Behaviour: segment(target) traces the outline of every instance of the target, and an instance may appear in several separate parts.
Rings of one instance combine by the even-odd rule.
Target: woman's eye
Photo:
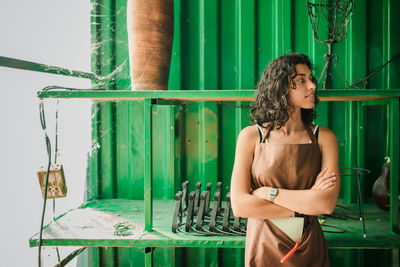
[[[305,82],[305,79],[299,79],[298,82],[303,83]]]

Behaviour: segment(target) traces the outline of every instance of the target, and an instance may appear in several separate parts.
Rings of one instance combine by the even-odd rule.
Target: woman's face
[[[310,109],[314,107],[315,94],[316,86],[313,82],[313,76],[311,71],[307,65],[303,64],[296,65],[296,70],[297,74],[292,76],[288,86],[289,86],[289,100],[292,105],[297,108]],[[294,81],[295,86],[296,87],[292,86]]]

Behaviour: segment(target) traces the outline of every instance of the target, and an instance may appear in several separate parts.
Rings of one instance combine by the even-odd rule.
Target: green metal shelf
[[[65,90],[62,91],[54,90],[48,91],[38,91],[38,98],[75,98],[99,100],[109,101],[116,100],[132,100],[155,99],[175,100],[184,101],[255,101],[256,90],[165,90],[143,91],[115,90],[75,90],[71,91]],[[327,90],[318,90],[318,95],[321,101],[359,101],[381,99],[395,97],[400,97],[400,89],[392,89],[388,90],[382,89],[331,89]]]
[[[256,90],[205,90],[133,91],[85,90],[64,91],[53,90],[38,92],[38,98],[57,98],[86,99],[102,101],[112,101],[129,100],[133,101],[144,100],[144,139],[145,143],[144,152],[145,156],[144,177],[144,200],[123,200],[119,199],[95,200],[84,204],[80,207],[66,213],[45,227],[43,233],[43,246],[128,247],[147,248],[145,247],[207,247],[211,248],[232,247],[245,247],[245,237],[210,236],[206,237],[189,235],[184,233],[172,233],[171,228],[171,223],[174,206],[174,200],[165,201],[153,200],[152,195],[152,135],[151,128],[153,99],[172,101],[255,101]],[[325,223],[346,229],[346,233],[325,233],[329,248],[383,248],[387,249],[400,248],[400,238],[395,233],[399,233],[398,194],[398,180],[391,178],[391,185],[390,212],[382,212],[373,205],[366,205],[364,209],[367,237],[363,238],[362,223],[358,220],[341,221],[330,218]],[[363,105],[389,105],[389,124],[390,156],[393,163],[390,171],[393,176],[398,177],[399,142],[398,144],[399,124],[399,105],[400,89],[385,90],[381,89],[349,90],[335,90],[318,90],[321,101],[358,101],[359,113],[363,114]],[[133,236],[114,236],[114,225],[123,222],[128,222],[135,227]],[[30,238],[30,246],[38,246],[38,234]],[[362,135],[362,127],[358,127],[358,135]],[[352,208],[356,209],[355,204]]]
[[[60,216],[55,221],[48,224],[43,230],[43,246],[81,246],[104,247],[202,247],[245,247],[245,237],[231,236],[195,236],[182,233],[172,233],[171,228],[171,221],[174,209],[174,200],[153,200],[154,207],[153,228],[151,232],[144,231],[145,214],[144,201],[140,200],[107,199],[91,201],[84,204],[79,208],[71,210]],[[329,248],[400,248],[400,237],[390,234],[389,213],[381,211],[374,205],[365,205],[364,210],[365,214],[367,238],[363,238],[362,229],[362,223],[358,220],[343,220],[328,218],[325,223],[346,229],[345,233],[325,233]],[[128,222],[135,227],[131,236],[114,236],[114,225],[122,222]],[[30,247],[38,246],[38,233],[30,239]],[[351,209],[357,211],[357,205],[349,205]]]
[[[151,146],[152,135],[151,131],[152,111],[152,99],[159,99],[171,101],[254,101],[256,90],[180,90],[156,91],[88,90],[61,91],[55,90],[37,92],[39,98],[79,98],[106,101],[133,100],[133,101],[144,100],[144,120],[145,126],[144,139],[145,143],[144,152],[145,157],[144,178],[144,226],[145,230],[150,232],[155,229],[156,222],[153,218],[152,177],[151,161],[152,163]],[[399,142],[398,138],[399,134],[399,105],[400,89],[363,89],[359,90],[339,89],[332,89],[330,90],[318,90],[319,97],[323,101],[359,101],[359,113],[363,114],[362,105],[380,105],[385,104],[389,105],[389,136],[390,144],[389,155],[392,161],[390,172],[394,177],[398,177],[399,169],[398,161],[399,155]],[[400,232],[399,225],[400,217],[398,211],[399,206],[398,201],[398,179],[391,179],[390,214],[387,225],[389,227],[385,234],[389,235]],[[362,127],[357,128],[359,136],[363,136]],[[95,244],[102,244],[106,241],[98,240]],[[348,240],[350,244],[354,244],[352,237]]]

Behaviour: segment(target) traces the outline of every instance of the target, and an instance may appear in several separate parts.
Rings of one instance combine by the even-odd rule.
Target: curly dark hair
[[[296,70],[296,65],[301,64],[305,64],[312,70],[312,65],[307,55],[294,53],[281,56],[269,64],[265,69],[258,85],[258,94],[255,101],[252,105],[250,110],[251,120],[256,124],[270,127],[272,129],[275,127],[281,128],[289,120],[293,107],[289,100],[289,83],[292,82],[292,89],[297,88],[291,77],[295,77],[297,75]],[[315,104],[313,109],[301,109],[301,115],[304,124],[311,125],[313,120],[316,118],[316,105],[320,102],[316,95],[314,102]]]

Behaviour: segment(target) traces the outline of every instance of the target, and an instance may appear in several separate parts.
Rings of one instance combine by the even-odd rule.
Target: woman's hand
[[[252,195],[269,201],[269,192],[271,188],[272,187],[265,186],[264,187],[260,187],[256,189],[251,192]]]
[[[331,188],[336,182],[336,177],[335,173],[327,173],[328,168],[323,169],[318,175],[314,184],[311,189],[318,190],[325,190]],[[269,193],[272,187],[266,186],[255,189],[251,193],[252,195],[269,201]]]
[[[323,169],[318,175],[314,184],[311,188],[311,189],[318,190],[325,190],[331,187],[335,184],[336,180],[336,174],[334,173],[327,173],[328,168]]]

